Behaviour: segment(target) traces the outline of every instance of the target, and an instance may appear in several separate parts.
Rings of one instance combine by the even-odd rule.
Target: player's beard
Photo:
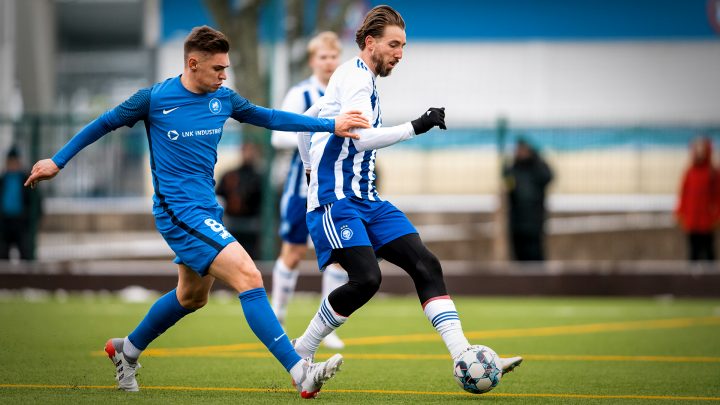
[[[387,67],[387,63],[383,60],[382,56],[373,53],[371,56],[373,64],[375,68],[375,71],[379,77],[386,77],[390,75],[392,71],[392,67]]]

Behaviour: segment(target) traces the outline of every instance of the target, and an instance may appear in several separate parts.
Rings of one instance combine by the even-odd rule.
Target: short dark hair
[[[356,32],[356,42],[361,50],[365,50],[365,40],[368,35],[376,38],[382,37],[384,31],[387,26],[397,26],[404,30],[405,28],[405,23],[401,15],[391,7],[387,5],[379,5],[370,10],[366,15],[361,26]]]
[[[208,26],[194,27],[187,37],[184,44],[184,57],[186,61],[191,52],[196,51],[204,52],[212,54],[221,53],[228,53],[230,48],[229,42],[223,33]]]
[[[14,145],[8,150],[6,157],[9,159],[14,158],[16,159],[20,157],[20,151],[18,147]]]

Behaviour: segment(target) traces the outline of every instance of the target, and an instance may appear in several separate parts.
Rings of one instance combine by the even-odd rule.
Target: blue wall
[[[369,6],[380,4],[389,4],[398,9],[406,20],[408,37],[411,41],[417,39],[428,40],[519,41],[539,39],[544,40],[617,40],[720,39],[720,34],[713,29],[711,18],[720,27],[719,15],[709,5],[720,2],[716,0],[445,0],[441,2],[426,0],[363,1]],[[212,20],[202,0],[163,0],[161,8],[163,41],[178,35],[185,35],[195,25],[212,24]],[[263,21],[267,23],[275,19],[264,17]]]
[[[472,1],[458,0],[444,0],[440,2],[433,2],[406,0],[398,0],[388,2],[402,14],[408,26],[406,30],[409,38],[435,39],[498,40],[527,40],[531,39],[560,40],[581,39],[585,40],[662,39],[682,38],[687,39],[720,38],[710,23],[710,10],[708,0],[476,0]],[[384,3],[381,1],[373,1],[374,5]],[[717,20],[718,16],[713,13],[712,17]]]

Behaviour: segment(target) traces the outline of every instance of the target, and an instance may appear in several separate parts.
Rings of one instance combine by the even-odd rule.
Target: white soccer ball
[[[474,345],[469,348],[456,359],[454,363],[454,377],[460,387],[466,391],[471,393],[478,394],[486,393],[496,387],[500,381],[502,373],[498,355],[489,347],[481,345]]]

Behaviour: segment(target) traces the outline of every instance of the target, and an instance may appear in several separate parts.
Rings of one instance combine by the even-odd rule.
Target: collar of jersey
[[[322,91],[322,93],[326,92],[326,86],[322,84],[318,78],[314,75],[311,75],[309,79],[311,85],[318,89]]]
[[[182,74],[180,74],[174,80],[176,84],[181,90],[187,94],[192,96],[205,98],[208,97],[213,97],[225,87],[221,86],[217,91],[210,93],[203,93],[201,94],[195,93],[189,90],[182,84],[181,79]]]

